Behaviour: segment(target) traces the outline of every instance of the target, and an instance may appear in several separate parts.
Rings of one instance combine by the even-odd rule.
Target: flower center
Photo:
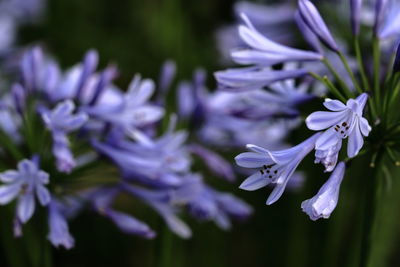
[[[265,177],[272,180],[272,181],[276,181],[279,176],[279,169],[277,165],[276,164],[272,164],[270,165],[263,165],[263,169],[260,170],[260,173]]]
[[[342,139],[344,139],[348,136],[348,132],[350,128],[350,127],[349,123],[345,121],[340,124],[338,124],[334,126],[334,130],[339,134]]]

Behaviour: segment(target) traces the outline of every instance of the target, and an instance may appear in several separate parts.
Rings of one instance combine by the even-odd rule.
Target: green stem
[[[354,74],[349,65],[346,58],[343,54],[342,52],[338,52],[338,54],[341,60],[353,83],[353,84],[358,92],[361,94],[363,92],[357,80],[354,75]]]
[[[346,99],[341,93],[329,80],[326,76],[324,77],[322,77],[315,73],[311,72],[310,73],[311,77],[312,76],[319,81],[325,85],[329,89],[332,94],[343,102],[345,103],[346,101]]]
[[[375,102],[378,108],[379,106],[381,94],[379,86],[380,84],[380,46],[379,39],[376,37],[374,37],[373,40],[373,52],[374,72],[374,84]]]
[[[371,90],[367,77],[363,61],[362,56],[359,40],[359,39],[360,38],[356,37],[354,42],[354,46],[357,60],[359,67],[360,73],[362,80],[363,85],[367,91],[369,91]]]
[[[378,184],[379,180],[378,176],[380,168],[380,154],[373,165],[377,166],[373,169],[372,175],[367,177],[369,179],[366,179],[367,187],[365,191],[365,197],[364,210],[363,225],[361,241],[360,261],[359,264],[360,267],[367,267],[369,262],[369,257],[371,253],[372,244],[373,230],[376,212],[378,197]]]
[[[339,75],[329,61],[325,57],[322,61],[330,71],[332,73],[336,80],[340,85],[341,86],[344,93],[348,98],[352,98],[354,97],[346,83],[341,79]]]
[[[160,255],[159,261],[157,264],[158,267],[170,267],[173,265],[172,260],[173,242],[173,238],[172,234],[168,228],[168,227],[164,225],[161,238],[160,242],[161,241],[159,249],[160,251],[159,255]]]

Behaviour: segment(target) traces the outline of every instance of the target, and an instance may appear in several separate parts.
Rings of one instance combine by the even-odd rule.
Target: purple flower
[[[50,202],[48,210],[49,212],[48,218],[49,230],[48,238],[52,244],[56,247],[62,246],[67,249],[71,249],[74,245],[74,239],[71,235],[69,231],[68,223],[63,213],[62,214],[63,209],[62,204],[54,200]]]
[[[117,211],[112,208],[112,203],[120,190],[119,188],[113,187],[111,188],[101,188],[96,191],[89,196],[90,200],[93,204],[95,210],[112,221],[121,231],[127,234],[131,234],[140,236],[149,239],[155,238],[155,233],[148,225],[132,216],[123,212]]]
[[[229,181],[233,181],[235,179],[235,175],[232,167],[230,163],[228,162],[222,157],[216,153],[200,145],[196,144],[192,144],[191,146],[190,144],[189,150],[194,154],[200,157],[211,171],[217,175],[223,177],[227,180]]]
[[[349,99],[346,104],[346,105],[337,100],[325,99],[324,106],[331,111],[327,112],[320,111],[313,113],[307,117],[306,122],[308,128],[317,131],[327,129],[318,139],[316,143],[316,150],[336,150],[335,148],[338,144],[338,140],[341,139],[349,138],[347,149],[347,153],[350,158],[356,156],[363,145],[363,136],[368,136],[371,129],[367,120],[362,115],[368,96],[365,92],[355,99]]]
[[[53,138],[53,153],[56,158],[57,162],[57,167],[59,171],[70,173],[76,164],[72,154],[67,136],[67,134],[80,128],[85,124],[89,117],[84,113],[80,113],[73,115],[72,112],[74,111],[75,107],[74,103],[70,100],[65,101],[60,103],[51,111],[46,110],[42,111],[42,118],[46,125],[48,129],[52,132]]]
[[[341,161],[337,166],[332,174],[326,183],[321,187],[316,196],[312,198],[302,202],[301,208],[305,213],[309,215],[310,219],[314,221],[323,218],[328,219],[337,205],[341,183],[343,179],[345,170],[345,164]]]
[[[38,199],[40,204],[44,206],[48,205],[51,199],[50,193],[44,185],[48,184],[49,180],[49,175],[45,172],[39,169],[36,163],[30,160],[25,159],[18,163],[18,170],[10,170],[0,173],[0,181],[5,184],[0,186],[0,204],[3,205],[7,204],[16,198],[18,198],[17,209],[17,217],[22,223],[26,223],[33,215],[35,208],[35,194]]]
[[[260,89],[273,83],[276,82],[287,79],[292,79],[300,77],[305,75],[309,72],[303,69],[295,70],[272,70],[269,68],[247,67],[245,68],[230,69],[223,71],[219,71],[215,73],[215,77],[218,83],[218,87],[222,90],[226,90],[232,92],[237,92],[253,90]]]
[[[144,126],[157,121],[163,116],[164,112],[162,108],[148,103],[149,98],[151,97],[154,91],[154,82],[148,79],[141,80],[139,76],[135,76],[128,88],[128,92],[123,96],[118,90],[109,90],[108,94],[104,93],[102,98],[97,101],[96,105],[88,107],[84,107],[83,110],[92,116],[100,120],[122,128],[128,132],[133,130],[137,127]]]
[[[358,35],[359,34],[360,24],[361,9],[363,0],[352,0],[350,1],[351,17],[351,21],[352,31],[354,35]]]
[[[176,214],[178,211],[177,207],[173,205],[170,200],[169,192],[160,190],[158,191],[151,191],[147,189],[141,188],[131,185],[124,183],[121,188],[128,193],[133,195],[141,199],[145,202],[157,212],[165,221],[169,227],[174,233],[183,238],[190,238],[192,234],[190,229],[183,221],[178,218]]]
[[[243,13],[242,17],[246,24],[246,25],[239,26],[239,34],[242,39],[251,49],[242,49],[232,52],[232,57],[234,61],[240,64],[255,64],[263,66],[268,66],[291,61],[310,61],[321,60],[322,56],[318,53],[291,48],[277,43],[270,40],[257,31],[246,16]]]
[[[399,36],[400,32],[400,3],[397,1],[390,1],[387,3],[383,3],[386,1],[378,1],[382,7],[376,11],[382,15],[377,15],[377,20],[381,20],[381,22],[378,22],[378,35],[380,39],[384,39],[395,38]]]
[[[308,0],[299,0],[298,4],[299,6],[299,12],[303,19],[310,29],[327,47],[334,51],[338,51],[338,47],[336,43],[326,25],[315,6]]]
[[[395,59],[393,67],[393,72],[394,74],[400,71],[400,43],[397,48],[396,56]]]
[[[272,204],[278,200],[283,193],[288,182],[297,167],[306,155],[314,148],[316,140],[322,135],[317,133],[301,143],[289,149],[275,151],[271,151],[255,145],[247,145],[248,150],[249,149],[253,151],[239,154],[235,159],[236,163],[241,167],[258,169],[258,171],[246,179],[240,186],[241,189],[251,191],[256,190],[271,183],[275,185],[275,187],[267,200],[267,205]]]
[[[388,4],[389,0],[376,0],[375,5],[375,13],[374,30],[374,34],[377,35],[378,35],[383,23],[386,9]]]

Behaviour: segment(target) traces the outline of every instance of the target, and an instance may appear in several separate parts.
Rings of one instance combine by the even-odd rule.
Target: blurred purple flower
[[[75,107],[74,103],[70,100],[66,100],[60,103],[51,111],[44,110],[41,112],[43,121],[44,121],[48,129],[52,132],[53,138],[53,153],[56,158],[57,162],[57,170],[68,173],[72,171],[76,164],[71,151],[70,150],[70,145],[67,136],[67,134],[80,128],[85,124],[89,117],[84,113],[78,113],[74,115],[71,113],[74,111]]]
[[[71,249],[74,245],[74,238],[70,235],[68,224],[66,219],[62,212],[63,210],[62,204],[55,200],[52,200],[49,205],[49,216],[48,214],[49,231],[48,238],[52,244],[56,247],[62,246],[67,249]]]
[[[17,209],[17,217],[22,223],[26,223],[33,215],[35,208],[35,194],[42,206],[47,206],[51,199],[50,193],[44,185],[49,184],[49,175],[45,172],[39,169],[36,162],[26,159],[18,162],[18,170],[10,170],[0,173],[0,181],[6,184],[0,186],[0,204],[3,205],[7,204],[16,198],[18,198]]]

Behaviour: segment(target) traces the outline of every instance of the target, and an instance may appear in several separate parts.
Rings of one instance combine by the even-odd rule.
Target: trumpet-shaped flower
[[[320,218],[328,219],[336,206],[338,201],[340,186],[344,176],[345,168],[345,164],[341,161],[337,166],[332,174],[326,183],[321,187],[316,196],[310,199],[303,201],[301,206],[303,211],[309,215],[310,219],[314,221]]]
[[[45,172],[39,169],[38,168],[37,163],[26,159],[18,162],[18,170],[10,170],[0,173],[0,181],[6,184],[0,186],[0,204],[3,205],[7,204],[16,198],[18,198],[17,209],[17,217],[22,223],[26,223],[33,215],[35,208],[35,194],[38,199],[40,204],[44,206],[48,205],[51,199],[50,193],[44,185],[49,183],[49,175]]]
[[[272,151],[253,145],[247,145],[248,150],[249,148],[253,152],[246,152],[239,155],[235,158],[237,164],[242,167],[259,169],[258,171],[246,179],[240,186],[241,189],[251,191],[256,190],[271,183],[275,185],[275,187],[267,200],[267,205],[273,204],[275,202],[280,198],[284,191],[289,180],[297,167],[306,155],[314,149],[316,141],[321,135],[321,133],[317,133],[301,143],[289,149],[276,151]]]
[[[243,49],[235,51],[232,54],[233,60],[240,64],[256,64],[264,66],[268,66],[280,63],[292,61],[313,61],[322,59],[322,56],[318,53],[310,51],[305,51],[285,46],[275,42],[265,37],[259,32],[255,28],[245,14],[242,14],[242,18],[246,25],[239,26],[239,34],[241,38],[251,49]]]
[[[364,143],[363,136],[368,136],[371,128],[367,120],[362,115],[368,96],[365,92],[355,99],[349,99],[346,104],[343,103],[337,100],[325,99],[324,106],[331,111],[319,111],[313,113],[307,117],[306,122],[308,128],[317,131],[327,129],[318,139],[316,143],[316,149],[325,151],[329,150],[334,151],[336,146],[338,145],[338,139],[344,139],[348,137],[347,153],[349,157],[353,157],[357,155]]]
[[[329,48],[334,51],[338,51],[338,47],[335,41],[326,25],[315,6],[308,0],[299,0],[299,12],[304,21],[308,26],[313,33]]]

